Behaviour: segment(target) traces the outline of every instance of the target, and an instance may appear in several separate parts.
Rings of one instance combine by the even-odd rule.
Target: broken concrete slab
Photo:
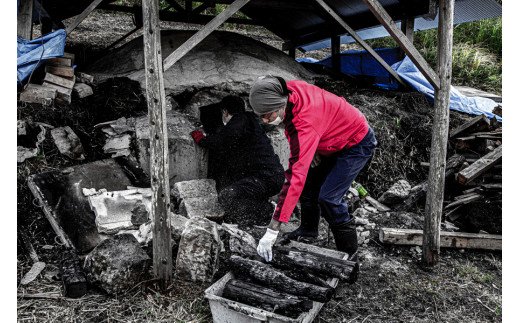
[[[73,93],[79,98],[84,98],[89,96],[93,94],[93,92],[92,88],[88,85],[84,83],[76,82],[73,87]]]
[[[107,238],[107,235],[99,233],[95,222],[96,215],[91,209],[87,198],[82,193],[83,188],[100,190],[104,188],[109,191],[115,191],[124,190],[133,184],[130,178],[135,179],[134,175],[131,168],[124,168],[112,159],[108,159],[71,167],[65,169],[46,172],[29,176],[28,181],[29,188],[43,209],[44,213],[63,245],[75,248],[81,255],[91,250],[102,241]]]
[[[193,92],[202,89],[210,88],[231,93],[241,93],[247,95],[252,84],[258,77],[270,74],[277,75],[289,80],[296,79],[311,81],[314,75],[281,51],[248,37],[234,33],[222,31],[213,32],[168,70],[164,72],[164,86],[166,95],[177,95],[186,91]],[[145,89],[145,79],[143,45],[142,37],[138,37],[115,50],[109,55],[92,64],[88,73],[94,75],[98,81],[116,77],[127,77],[140,83],[142,88]],[[161,34],[162,57],[166,57],[196,32],[191,30],[163,30]]]
[[[225,212],[221,205],[218,202],[218,196],[215,194],[211,194],[204,197],[200,197],[186,198],[181,201],[179,208],[179,213],[184,216],[191,219],[192,218],[200,217],[209,219],[215,221],[221,220],[223,217]]]
[[[17,125],[17,129],[18,135],[17,139],[19,146],[17,146],[17,162],[21,163],[30,158],[36,157],[38,155],[41,143],[45,140],[46,134],[46,128],[44,124],[34,123],[28,123],[22,120],[18,120]],[[36,138],[30,135],[37,131]]]
[[[167,122],[169,158],[168,160],[169,166],[170,187],[176,182],[196,179],[207,178],[208,160],[208,153],[202,148],[195,144],[189,133],[197,128],[193,125],[197,122],[194,118],[172,111],[166,114]],[[149,122],[148,117],[143,117],[136,120],[136,135],[139,159],[143,170],[149,175],[150,165],[150,155],[149,151],[150,145],[150,139]]]
[[[395,183],[384,193],[382,195],[378,200],[380,203],[387,204],[391,205],[396,204],[402,201],[410,194],[411,186],[406,180],[400,180]]]
[[[120,135],[112,136],[108,137],[103,148],[104,153],[111,154],[111,157],[114,158],[124,156],[129,156],[131,152],[130,150],[131,136],[130,134],[124,134]]]
[[[186,279],[195,282],[211,282],[218,269],[219,261],[219,257],[222,247],[222,242],[221,242],[216,223],[203,218],[189,219],[183,232],[179,245],[176,263],[176,276],[181,279]]]
[[[96,129],[100,129],[104,132],[109,135],[122,134],[124,133],[135,132],[135,118],[129,118],[121,117],[121,118],[114,120],[101,123],[95,125],[94,128]]]
[[[84,264],[84,269],[86,273],[88,282],[101,288],[110,294],[117,294],[128,290],[149,277],[149,269],[151,265],[151,259],[141,247],[137,241],[132,235],[126,234],[122,234],[109,238],[101,243],[86,256]]]
[[[211,179],[196,179],[198,180],[193,180],[178,182],[174,184],[171,190],[171,195],[179,201],[183,199],[188,198],[202,197],[213,194],[217,194],[216,185],[215,180]]]
[[[96,214],[95,222],[100,233],[110,234],[119,232],[121,230],[129,229],[140,226],[140,225],[149,221],[151,212],[151,189],[143,188],[136,188],[134,189],[119,191],[101,191],[96,194],[87,197],[92,210]]]
[[[64,127],[55,128],[51,130],[51,135],[60,153],[74,160],[85,160],[84,150],[79,138],[68,125]]]
[[[46,106],[52,105],[57,95],[57,91],[44,86],[30,83],[20,94],[19,100],[23,102],[30,103],[35,103],[40,104]]]

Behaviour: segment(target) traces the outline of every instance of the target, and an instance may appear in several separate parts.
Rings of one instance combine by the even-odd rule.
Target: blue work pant
[[[307,229],[312,230],[317,229],[320,215],[324,217],[327,222],[332,225],[350,222],[352,218],[349,214],[347,204],[343,198],[356,177],[366,164],[372,157],[377,141],[373,130],[369,127],[369,131],[362,141],[356,145],[327,157],[322,157],[320,164],[316,167],[310,168],[305,185],[300,198],[302,222],[302,226]]]

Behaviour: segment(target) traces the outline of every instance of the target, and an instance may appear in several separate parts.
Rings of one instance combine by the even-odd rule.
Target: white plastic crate
[[[227,299],[222,297],[224,287],[229,280],[234,278],[233,272],[229,272],[205,291],[205,296],[209,302],[214,323],[254,323],[258,322],[281,323],[289,322],[308,323],[314,320],[324,304],[314,301],[312,309],[307,312],[303,312],[296,318],[292,318],[263,310],[252,306]],[[348,259],[348,254],[334,250],[323,248],[292,241],[288,246],[304,251],[308,251],[340,259]],[[335,289],[339,280],[336,278],[330,278],[326,282]]]

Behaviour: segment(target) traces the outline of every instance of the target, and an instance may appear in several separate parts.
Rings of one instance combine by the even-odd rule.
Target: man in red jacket
[[[281,223],[287,223],[299,199],[301,204],[301,224],[298,229],[288,234],[289,239],[298,239],[302,237],[317,237],[319,217],[323,216],[328,222],[335,239],[337,249],[349,254],[349,259],[357,263],[357,238],[356,229],[343,198],[355,178],[372,156],[378,142],[364,115],[344,99],[313,85],[297,80],[285,82],[281,77],[266,76],[258,79],[251,88],[249,99],[253,109],[264,123],[276,125],[283,122],[290,149],[289,165],[285,173],[286,180],[279,195],[278,203],[266,232],[257,247],[258,253],[268,261],[272,261],[272,247],[278,235]],[[357,265],[351,281],[356,281],[359,265]]]

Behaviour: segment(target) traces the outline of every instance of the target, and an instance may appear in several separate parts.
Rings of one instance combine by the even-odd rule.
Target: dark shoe
[[[359,263],[357,254],[358,248],[357,234],[355,225],[350,223],[345,223],[330,225],[330,228],[333,234],[335,241],[337,250],[347,253],[349,257],[348,260],[352,261],[356,263],[347,282],[351,284],[357,281],[358,276],[359,272]]]
[[[291,232],[287,233],[284,237],[285,240],[292,240],[299,241],[303,239],[314,239],[318,237],[318,232],[317,228],[314,230],[310,229],[306,229],[301,226],[299,228]]]

